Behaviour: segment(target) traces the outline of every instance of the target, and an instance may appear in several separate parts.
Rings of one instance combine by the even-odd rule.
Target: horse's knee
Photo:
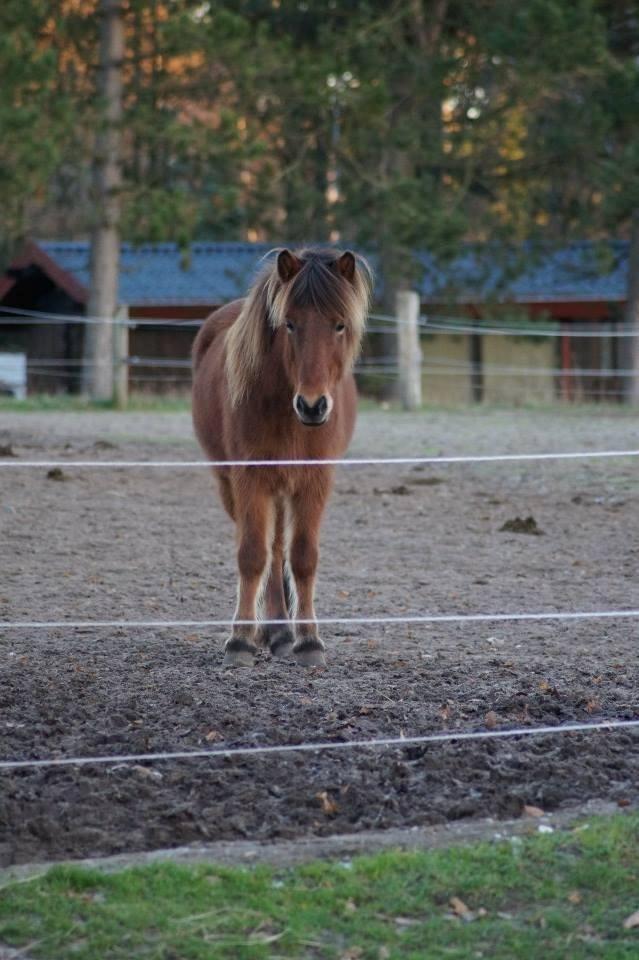
[[[295,538],[291,546],[290,559],[290,565],[295,578],[298,580],[305,580],[313,577],[316,571],[319,557],[319,552],[317,543],[308,536],[303,535]]]
[[[261,577],[265,569],[268,557],[268,552],[265,544],[258,542],[254,539],[250,538],[242,538],[239,547],[237,557],[239,571],[241,576],[249,579],[253,579]]]

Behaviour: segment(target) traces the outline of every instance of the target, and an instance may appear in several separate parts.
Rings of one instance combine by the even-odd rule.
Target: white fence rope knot
[[[177,760],[208,759],[239,757],[250,758],[264,755],[334,751],[352,749],[403,747],[455,741],[481,740],[627,729],[639,728],[639,719],[633,720],[612,720],[593,723],[572,723],[555,726],[525,727],[494,730],[468,731],[451,731],[414,736],[338,741],[307,742],[298,744],[270,745],[251,747],[223,747],[206,750],[151,752],[118,755],[50,758],[26,760],[0,760],[0,770],[33,768],[135,763]]]

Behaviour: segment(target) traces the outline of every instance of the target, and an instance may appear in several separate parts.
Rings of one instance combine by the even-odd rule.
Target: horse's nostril
[[[311,405],[301,394],[297,394],[294,402],[295,410],[305,423],[316,423],[323,422],[327,414],[329,408],[328,399],[323,395]]]

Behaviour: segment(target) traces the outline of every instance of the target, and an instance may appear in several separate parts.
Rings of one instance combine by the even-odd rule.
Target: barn
[[[616,241],[604,244],[584,243],[546,253],[526,251],[507,257],[489,247],[465,247],[459,256],[443,265],[426,254],[417,254],[421,277],[418,286],[423,312],[431,322],[422,336],[424,399],[431,403],[504,402],[563,399],[623,399],[626,358],[621,337],[628,270],[628,243]],[[172,244],[121,245],[120,302],[127,307],[130,319],[141,321],[129,331],[129,381],[132,389],[164,392],[188,387],[188,351],[198,322],[218,305],[242,295],[269,246],[245,243],[194,243],[185,251]],[[29,241],[0,278],[0,350],[27,354],[29,392],[73,392],[79,389],[84,327],[73,319],[85,316],[88,297],[90,249],[87,242]],[[513,336],[493,336],[482,330],[482,320],[510,327]],[[371,336],[364,353],[375,364],[375,355],[384,351],[381,337]],[[378,363],[379,379],[371,372],[363,382],[374,391],[389,372]],[[525,330],[542,321],[550,336],[531,338]]]
[[[119,301],[128,307],[129,319],[144,321],[129,331],[130,381],[133,387],[164,390],[188,382],[188,370],[159,366],[163,360],[187,361],[197,322],[223,303],[240,296],[255,271],[256,264],[270,247],[227,242],[223,244],[195,244],[185,253],[172,244],[121,245]],[[83,341],[83,325],[73,320],[85,316],[89,293],[90,248],[87,242],[40,242],[30,241],[0,278],[0,350],[23,351],[28,355],[28,392],[73,392],[79,388]]]

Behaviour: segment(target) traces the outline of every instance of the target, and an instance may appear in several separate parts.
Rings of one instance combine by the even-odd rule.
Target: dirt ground
[[[252,670],[221,670],[223,632],[183,630],[3,630],[0,625],[0,757],[8,759],[139,752],[420,734],[430,732],[639,717],[636,620],[327,628],[328,667],[311,671],[263,656]],[[262,841],[434,824],[475,817],[514,817],[529,803],[553,811],[594,799],[633,804],[639,798],[639,738],[624,731],[330,753],[0,771],[0,865],[96,855],[233,839]],[[405,467],[340,467],[324,530],[317,605],[319,616],[617,609],[639,606],[639,471],[635,459]],[[46,469],[0,470],[0,616],[3,620],[227,618],[233,611],[235,590],[233,534],[205,470],[64,470],[62,479],[48,479]],[[636,415],[590,411],[475,411],[404,415],[380,411],[361,414],[352,455],[427,455],[639,447]],[[187,414],[0,414],[0,442],[22,458],[191,458],[198,455]]]

